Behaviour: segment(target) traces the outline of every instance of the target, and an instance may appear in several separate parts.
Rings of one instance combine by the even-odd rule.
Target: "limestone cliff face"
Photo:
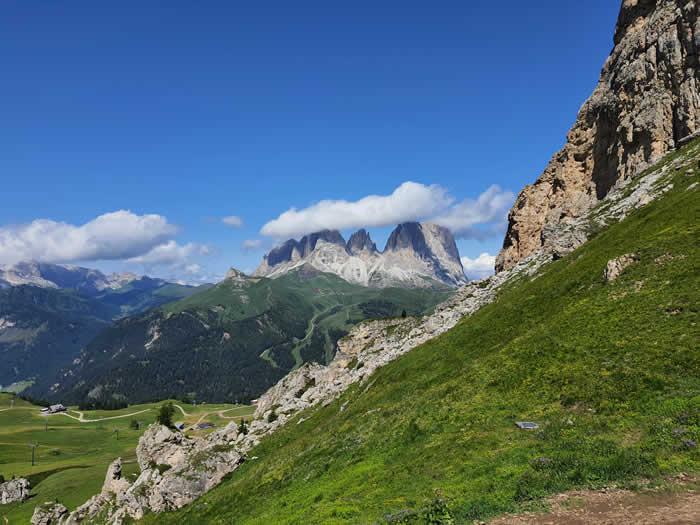
[[[700,48],[699,0],[623,0],[614,38],[614,49],[603,67],[598,86],[580,110],[575,124],[568,134],[566,145],[553,158],[540,179],[522,190],[509,214],[509,225],[502,249],[496,261],[496,271],[502,271],[535,252],[545,244],[543,233],[548,225],[568,222],[583,214],[613,189],[621,186],[648,167],[655,160],[674,148],[680,140],[700,130],[700,70],[698,61]]]

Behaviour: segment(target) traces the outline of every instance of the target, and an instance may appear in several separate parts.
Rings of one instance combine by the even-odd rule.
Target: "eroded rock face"
[[[698,53],[700,49],[700,23],[698,19],[698,0],[625,0],[622,5],[614,38],[615,46],[603,68],[598,86],[580,110],[575,124],[568,134],[566,145],[553,158],[540,179],[522,190],[509,214],[509,225],[502,249],[496,261],[496,272],[503,271],[543,247],[547,241],[546,228],[551,225],[564,224],[580,216],[615,188],[621,187],[663,155],[676,147],[682,140],[700,129],[700,69],[698,65]]]
[[[29,497],[30,484],[28,480],[24,478],[19,478],[0,484],[0,504],[5,504],[24,501]]]

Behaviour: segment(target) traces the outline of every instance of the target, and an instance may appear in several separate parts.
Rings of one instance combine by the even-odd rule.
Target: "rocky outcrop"
[[[566,145],[553,158],[543,174],[533,185],[528,185],[522,190],[509,214],[509,225],[502,249],[496,261],[496,272],[507,269],[547,244],[547,227],[571,222],[582,215],[613,190],[623,186],[687,137],[700,129],[700,69],[699,65],[700,37],[699,5],[697,0],[623,0],[614,38],[615,47],[603,68],[598,86],[580,110],[575,124],[568,134]]]
[[[24,478],[18,478],[0,484],[0,504],[6,504],[25,501],[29,496],[30,482]]]
[[[63,515],[56,523],[67,525],[92,522],[99,518],[107,523],[120,524],[127,516],[133,519],[140,519],[149,511],[157,513],[180,508],[190,503],[219,484],[224,475],[232,471],[243,461],[244,455],[255,440],[238,433],[238,426],[232,421],[225,427],[204,438],[188,437],[157,424],[151,425],[141,438],[136,450],[137,459],[141,470],[139,477],[132,483],[122,477],[121,458],[116,459],[108,468],[102,491],[72,513]],[[39,514],[44,515],[49,510],[45,509]]]
[[[604,274],[605,281],[613,281],[629,266],[637,260],[635,254],[626,254],[608,261]]]
[[[30,522],[33,525],[56,525],[60,523],[62,518],[65,518],[68,513],[68,509],[63,505],[59,503],[54,503],[49,502],[36,507]]]
[[[306,265],[322,272],[333,273],[352,283],[376,287],[402,286],[417,287],[429,287],[442,284],[459,286],[467,282],[453,235],[447,228],[432,223],[405,223],[398,226],[390,236],[383,252],[377,251],[376,245],[364,229],[354,233],[346,244],[338,231],[324,231],[307,236],[298,241],[292,239],[267,254],[254,275],[276,278]]]

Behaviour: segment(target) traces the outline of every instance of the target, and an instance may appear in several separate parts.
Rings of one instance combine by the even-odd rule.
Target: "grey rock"
[[[55,525],[61,523],[61,519],[68,514],[68,509],[63,505],[59,503],[54,503],[49,502],[36,507],[30,522],[33,525]]]
[[[604,274],[606,281],[614,281],[625,269],[636,261],[636,256],[633,254],[626,254],[624,255],[608,261]]]
[[[357,255],[366,254],[370,255],[375,254],[378,252],[376,245],[372,240],[368,232],[364,229],[360,229],[360,230],[352,234],[346,246],[348,252],[352,255]]]
[[[25,501],[29,496],[30,484],[28,480],[24,478],[18,478],[0,484],[0,504],[6,504]]]

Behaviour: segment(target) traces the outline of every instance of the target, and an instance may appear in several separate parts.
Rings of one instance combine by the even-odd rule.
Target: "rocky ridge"
[[[698,17],[700,6],[696,0],[623,0],[614,38],[614,49],[603,67],[598,85],[579,111],[577,120],[567,136],[567,144],[553,158],[538,180],[522,190],[509,214],[509,225],[502,249],[496,261],[496,271],[503,271],[542,248],[547,242],[547,229],[570,223],[583,215],[612,191],[619,189],[669,151],[685,143],[684,138],[700,131],[700,21]]]
[[[141,278],[131,272],[104,274],[98,270],[73,266],[34,262],[21,262],[14,265],[0,265],[0,288],[23,285],[31,285],[46,288],[64,288],[73,289],[91,295],[108,290],[115,290]]]
[[[392,233],[383,252],[379,252],[367,232],[363,228],[352,235],[347,243],[338,231],[326,230],[306,236],[298,241],[291,239],[268,253],[254,275],[275,278],[307,264],[323,272],[333,273],[352,283],[381,288],[393,286],[431,287],[441,283],[451,286],[459,286],[467,282],[453,235],[449,230],[441,226],[426,222],[422,223],[405,223],[398,226]]]
[[[487,279],[472,282],[458,290],[452,298],[436,307],[434,313],[419,319],[411,317],[363,322],[356,326],[349,335],[338,342],[338,352],[330,365],[307,364],[287,375],[258,400],[254,419],[244,435],[234,423],[204,438],[190,438],[157,425],[152,425],[141,439],[136,452],[142,473],[133,484],[121,479],[121,462],[117,459],[109,468],[102,492],[70,514],[59,504],[46,504],[37,508],[34,523],[76,524],[99,517],[108,523],[121,524],[126,515],[138,520],[148,510],[155,512],[176,509],[190,503],[219,483],[225,474],[236,469],[262,438],[298,417],[304,410],[320,403],[326,407],[356,382],[370,389],[373,371],[448,330],[460,321],[496,299],[500,288],[515,278],[536,279],[541,266],[572,251],[586,240],[599,227],[621,220],[632,212],[662,195],[672,187],[669,179],[684,168],[686,177],[697,179],[700,174],[700,140],[696,140],[674,159],[666,160],[636,179],[629,187],[610,192],[600,204],[572,223],[550,226],[548,232],[549,246],[541,248],[509,269]],[[621,254],[600,271],[607,272],[610,267],[619,272],[634,258],[631,254]],[[685,191],[697,191],[696,181],[689,184]],[[58,521],[39,521],[60,514]]]

